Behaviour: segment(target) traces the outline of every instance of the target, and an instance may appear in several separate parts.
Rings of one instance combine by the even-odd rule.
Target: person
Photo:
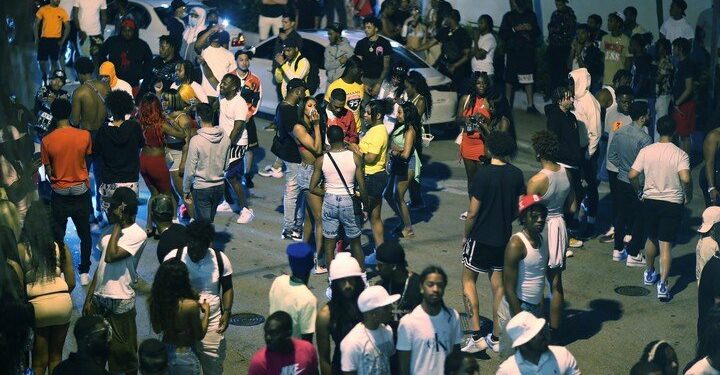
[[[597,14],[592,14],[588,17],[586,22],[589,28],[589,34],[590,38],[594,43],[599,44],[604,36],[608,34],[606,31],[602,30],[602,17]]]
[[[182,186],[185,202],[195,206],[195,219],[202,219],[213,222],[217,207],[221,202],[223,193],[224,173],[228,166],[231,139],[224,133],[223,128],[213,126],[213,111],[209,104],[200,103],[196,107],[196,119],[200,124],[197,135],[193,136],[189,142]]]
[[[565,63],[568,59],[571,49],[571,45],[576,34],[577,19],[573,10],[568,4],[568,0],[560,0],[555,2],[556,9],[552,14],[548,26],[548,46],[547,53],[550,78],[549,93],[555,88],[565,84],[568,71],[567,66]]]
[[[678,37],[672,43],[673,56],[678,60],[673,80],[672,101],[673,108],[671,115],[676,124],[676,134],[680,140],[680,146],[683,151],[690,154],[690,135],[695,131],[696,115],[696,101],[694,95],[694,86],[693,82],[696,77],[696,70],[695,63],[689,59],[691,47],[690,41],[682,37]]]
[[[140,81],[144,79],[147,72],[151,70],[152,57],[152,53],[149,46],[143,39],[139,38],[137,23],[131,19],[125,19],[122,23],[120,35],[115,35],[108,38],[102,45],[100,52],[101,59],[112,62],[116,68],[118,77],[128,82],[133,87],[133,96],[137,96],[140,90]]]
[[[390,112],[385,101],[379,100],[372,100],[365,108],[363,119],[368,129],[358,145],[354,144],[348,145],[352,151],[361,156],[365,166],[365,185],[367,197],[367,205],[364,210],[369,213],[375,248],[384,242],[384,229],[381,214],[383,194],[387,181],[386,164],[387,166],[388,134],[382,120]]]
[[[220,22],[220,14],[218,8],[209,8],[207,12],[206,21],[206,28],[198,33],[194,48],[195,53],[199,54],[211,44],[213,39],[216,39],[220,41],[220,45],[226,49],[229,49],[230,36],[229,32],[225,30],[225,25]]]
[[[651,37],[644,27],[638,24],[637,21],[638,11],[636,7],[632,6],[628,6],[623,10],[623,14],[625,17],[625,21],[623,26],[625,34],[629,37],[631,37],[635,35],[639,35],[649,42],[649,38]]]
[[[331,126],[339,127],[344,133],[343,141],[347,143],[359,143],[358,128],[354,113],[346,107],[347,97],[345,90],[341,88],[335,88],[326,95],[325,108],[323,119],[325,126],[325,148],[331,145],[328,138],[328,132]],[[357,99],[357,106],[359,111],[359,103],[361,99]],[[359,91],[362,98],[362,88]]]
[[[717,240],[720,239],[720,226],[716,225],[720,220],[720,207],[714,206],[710,206],[705,209],[702,214],[702,226],[696,231],[701,234],[701,237],[696,244],[696,279],[699,285],[702,272],[705,266],[711,257],[715,255],[716,252],[720,251]]]
[[[260,7],[260,11],[258,20],[259,34],[259,40],[262,41],[268,38],[272,29],[273,36],[282,33],[282,16],[288,0],[262,0]]]
[[[679,38],[683,38],[691,40],[695,37],[695,29],[690,25],[685,16],[685,12],[687,8],[687,4],[685,0],[672,0],[669,10],[669,16],[662,24],[659,31],[661,39],[667,39],[672,43]]]
[[[286,251],[292,275],[283,275],[276,277],[271,285],[268,297],[270,307],[268,312],[271,314],[277,311],[284,311],[292,317],[293,326],[292,337],[301,338],[312,344],[317,315],[317,299],[308,287],[309,279],[313,266],[314,251],[309,244],[302,242],[288,245]]]
[[[186,17],[187,3],[182,0],[173,0],[170,5],[171,14],[166,17],[164,21],[169,33],[169,36],[176,49],[180,47],[183,39],[183,35],[186,26],[183,19]]]
[[[628,174],[641,149],[652,144],[652,140],[648,134],[643,131],[650,119],[649,109],[647,102],[637,101],[630,105],[629,112],[632,122],[618,129],[608,148],[608,162],[617,168],[615,187],[612,193],[616,209],[614,226],[615,230],[615,241],[612,259],[617,262],[626,259],[627,267],[644,267],[646,258],[640,252],[644,245],[643,218],[640,214],[642,210],[642,203],[635,192],[628,178]],[[633,238],[627,246],[623,244],[625,236],[629,234]],[[621,103],[619,107],[623,106],[622,97],[620,97]]]
[[[427,26],[421,22],[421,17],[420,8],[413,6],[411,10],[410,17],[403,21],[403,25],[401,31],[401,38],[405,40],[405,45],[407,49],[414,51],[420,48],[428,40]],[[420,57],[425,57],[425,52],[417,52]]]
[[[59,8],[60,0],[52,0],[47,4],[40,7],[36,13],[36,18],[34,28],[34,35],[37,46],[37,59],[42,76],[43,83],[47,82],[48,74],[48,59],[53,69],[60,69],[64,68],[64,62],[60,65],[59,61],[61,48],[68,37],[70,29],[70,18],[66,11],[60,6]],[[64,61],[64,55],[61,59]]]
[[[34,334],[35,339],[32,354],[32,367],[34,372],[38,374],[51,373],[61,360],[65,339],[69,326],[72,309],[71,293],[75,286],[75,276],[73,270],[72,257],[68,248],[61,242],[54,242],[52,230],[46,224],[50,219],[51,215],[49,210],[42,202],[36,201],[30,207],[27,213],[17,248],[28,300],[33,307],[35,317]]]
[[[628,69],[630,66],[629,38],[622,33],[622,26],[624,22],[624,16],[618,12],[608,14],[608,29],[610,33],[602,37],[599,48],[604,54],[603,84],[607,85],[611,85],[614,81],[615,74],[621,69]]]
[[[702,38],[703,43],[702,45],[704,49],[708,52],[711,57],[713,53],[717,53],[718,47],[720,47],[720,38],[718,39],[718,43],[714,48],[712,45],[712,36],[713,10],[712,6],[703,10],[698,16],[696,24],[696,33],[698,34],[698,38]],[[720,33],[717,34],[720,36]]]
[[[208,98],[203,89],[200,83],[198,83],[194,78],[195,66],[190,60],[179,60],[175,67],[175,75],[177,76],[177,80],[170,85],[169,89],[180,90],[184,90],[193,95],[188,97],[188,99],[194,98],[195,102],[208,103]],[[163,92],[167,92],[168,88],[164,88]],[[190,100],[188,100],[188,104],[190,104]]]
[[[341,368],[344,374],[390,374],[390,359],[395,352],[392,328],[387,325],[391,320],[392,315],[391,306],[402,297],[398,294],[391,295],[381,286],[376,286],[367,287],[358,297],[358,307],[362,315],[362,321],[353,327],[343,339],[340,346],[341,357]]]
[[[172,221],[175,214],[175,203],[171,196],[160,194],[155,198],[152,210],[152,217],[156,230],[158,243],[157,244],[156,252],[158,263],[162,262],[170,251],[175,249],[179,249],[187,246],[188,239],[186,229],[184,225]]]
[[[523,228],[520,232],[514,234],[507,243],[504,265],[503,283],[504,297],[498,310],[499,322],[503,333],[500,343],[500,351],[507,354],[509,347],[509,332],[506,328],[510,319],[522,311],[530,312],[535,316],[542,316],[541,304],[544,294],[546,268],[550,260],[550,255],[548,251],[548,238],[543,237],[543,233],[546,226],[548,211],[547,207],[538,194],[528,194],[521,197],[519,201],[519,220]],[[555,252],[552,256],[562,255]]]
[[[45,171],[52,188],[51,198],[52,226],[54,238],[57,243],[64,243],[66,231],[67,219],[71,218],[76,229],[77,234],[80,239],[80,263],[78,267],[81,285],[85,286],[90,283],[89,273],[92,242],[89,219],[92,212],[89,182],[89,173],[85,159],[92,153],[92,143],[88,131],[72,127],[69,121],[71,106],[70,102],[65,99],[56,99],[51,106],[53,117],[57,122],[57,127],[43,138],[41,142],[41,161],[45,167]]]
[[[51,118],[44,123],[45,130],[49,130],[52,120],[52,118],[50,109],[53,101],[59,98],[65,99],[69,101],[71,99],[69,93],[63,89],[67,81],[67,77],[63,69],[55,69],[48,78],[47,83],[40,87],[36,93],[34,110],[38,115],[38,123],[49,114]]]
[[[168,353],[169,373],[200,374],[200,363],[198,358],[191,348],[194,343],[201,340],[207,332],[209,321],[209,304],[206,299],[201,300],[190,284],[188,269],[182,261],[175,259],[170,259],[160,265],[156,273],[148,302],[148,306],[151,324],[154,332],[162,335],[162,340]]]
[[[640,362],[647,362],[655,364],[660,369],[662,374],[677,374],[679,365],[677,355],[673,347],[667,342],[663,340],[655,340],[646,345],[640,358]]]
[[[538,113],[534,106],[533,93],[534,74],[536,69],[535,54],[538,36],[541,32],[538,25],[536,16],[528,0],[511,0],[511,10],[503,16],[499,32],[499,36],[508,48],[506,52],[506,58],[507,64],[505,72],[505,96],[509,101],[512,109],[514,98],[514,86],[518,84],[524,86],[527,99],[527,113]]]
[[[348,333],[363,319],[357,303],[360,294],[364,291],[366,287],[362,277],[363,272],[357,260],[346,253],[340,253],[330,264],[329,271],[330,291],[332,297],[326,305],[319,311],[317,316],[316,327],[320,374],[324,375],[339,374],[341,370],[341,343]],[[331,357],[330,341],[331,337],[334,344],[334,351]]]
[[[328,24],[327,29],[329,45],[325,48],[324,55],[325,67],[327,80],[325,81],[332,83],[339,79],[344,70],[342,70],[349,58],[353,56],[354,51],[347,39],[342,36],[342,32],[343,30],[337,22],[332,24]],[[326,90],[326,92],[330,92],[330,90]]]
[[[654,88],[652,58],[648,53],[646,46],[646,38],[640,34],[634,34],[630,39],[629,52],[632,54],[630,70],[632,75],[632,81],[631,85],[635,98],[645,101],[651,101],[653,97],[653,90]]]
[[[359,57],[361,61],[360,67],[362,72],[362,81],[366,95],[364,102],[378,95],[382,83],[388,76],[390,69],[390,61],[393,51],[389,41],[377,33],[382,24],[377,18],[370,16],[363,19],[363,26],[366,37],[357,42],[354,51],[354,55]]]
[[[547,208],[547,218],[545,228],[542,233],[542,240],[547,249],[548,257],[546,272],[552,294],[550,306],[550,323],[551,335],[557,336],[562,325],[564,305],[564,290],[562,280],[562,273],[566,267],[566,258],[569,246],[566,222],[563,216],[572,216],[576,210],[577,206],[573,186],[566,168],[557,162],[560,146],[557,137],[549,131],[541,131],[532,136],[533,149],[543,169],[528,181],[527,195],[537,195],[543,198],[541,203]],[[508,259],[504,261],[506,268]],[[507,286],[504,293],[508,293]],[[504,277],[509,274],[504,273]],[[556,341],[556,337],[551,337]]]
[[[495,70],[494,67],[494,57],[497,44],[496,38],[493,33],[494,25],[492,17],[487,14],[483,14],[478,19],[477,35],[473,42],[473,46],[471,62],[471,70],[475,72],[479,71],[487,73],[491,81],[494,81]]]
[[[138,208],[137,194],[129,187],[118,187],[109,199],[108,218],[113,227],[111,233],[103,236],[100,243],[102,251],[98,267],[87,291],[82,311],[84,315],[98,314],[107,320],[112,328],[109,351],[108,370],[113,373],[134,373],[137,369],[137,335],[134,280],[136,278],[134,258],[142,252],[147,236],[145,232],[135,221]]]
[[[176,66],[181,60],[176,42],[171,35],[162,35],[158,38],[159,48],[159,55],[153,58],[149,65],[144,77],[141,89],[142,93],[154,92],[162,92],[162,88],[170,88],[175,81]]]
[[[399,107],[397,114],[397,121],[390,135],[391,141],[389,147],[390,157],[389,166],[390,178],[383,194],[385,199],[401,220],[401,224],[396,231],[400,237],[411,238],[415,236],[415,232],[412,226],[409,209],[405,199],[405,195],[412,180],[419,178],[421,162],[417,154],[416,147],[422,133],[421,126],[421,119],[415,106],[412,102],[404,102]]]
[[[444,13],[445,5],[439,0],[430,0],[425,7],[425,15],[423,18],[425,24],[427,28],[428,39],[435,37],[437,34],[437,30],[440,28],[443,18],[440,17],[440,13]],[[430,65],[434,65],[440,54],[441,49],[441,45],[438,44],[427,50],[425,61]],[[443,9],[440,9],[441,4],[443,4]]]
[[[284,41],[282,53],[276,55],[274,62],[277,66],[274,71],[275,82],[281,82],[280,89],[282,97],[287,97],[288,83],[293,79],[297,79],[306,80],[310,70],[310,61],[300,53],[300,46],[295,39],[289,38]]]
[[[100,65],[98,73],[100,79],[110,86],[111,90],[114,91],[120,90],[126,92],[132,96],[133,96],[132,86],[127,82],[117,77],[114,64],[109,61],[105,61]]]
[[[95,60],[97,55],[96,49],[100,47],[103,43],[105,28],[107,24],[107,4],[106,0],[74,0],[71,17],[75,25],[78,32],[78,42],[79,52],[82,56],[87,57],[92,56]]]
[[[362,224],[362,219],[355,210],[355,199],[367,202],[365,191],[364,167],[360,156],[346,149],[344,141],[347,137],[339,126],[328,126],[326,135],[330,146],[326,153],[321,157],[316,158],[309,186],[311,194],[323,196],[322,211],[322,240],[326,263],[330,264],[335,256],[334,252],[340,235],[339,231],[342,224],[343,232],[349,239],[352,255],[360,262],[364,263],[364,254],[362,250],[360,237]],[[320,180],[324,180],[324,188],[320,184]],[[352,192],[350,186],[354,187]],[[354,189],[357,183],[358,188]]]
[[[401,40],[400,36],[402,23],[404,22],[404,19],[398,23],[399,19],[396,15],[398,12],[398,5],[394,0],[386,3],[384,1],[381,5],[378,17],[380,19],[381,25],[379,32],[383,36],[391,40]]]
[[[549,345],[544,331],[545,319],[536,317],[528,311],[522,311],[516,315],[508,322],[507,333],[511,340],[515,353],[503,362],[495,375],[528,374],[549,374],[580,375],[580,371],[576,360],[570,351],[561,346],[553,346]]]
[[[463,349],[468,352],[477,352],[490,347],[495,353],[499,352],[499,338],[501,331],[499,323],[498,310],[503,297],[503,273],[505,248],[511,236],[512,222],[517,215],[517,199],[524,194],[526,190],[522,171],[510,163],[510,159],[516,152],[516,145],[511,135],[503,132],[492,132],[488,137],[488,150],[492,157],[489,165],[479,169],[473,178],[470,188],[470,200],[467,219],[464,226],[462,261],[464,266],[462,276],[464,302],[471,319],[472,334]],[[493,329],[483,338],[480,333],[479,302],[476,283],[479,273],[486,273],[491,286],[492,301]]]
[[[410,180],[409,187],[410,209],[420,209],[427,208],[422,194],[420,175],[422,171],[423,150],[424,142],[430,142],[434,137],[430,132],[428,126],[427,131],[422,125],[422,121],[427,121],[431,118],[433,106],[432,96],[425,77],[417,71],[410,71],[405,81],[403,97],[412,103],[416,108],[420,119],[419,132],[418,136],[420,141],[416,143],[417,160],[420,161],[420,166],[416,173],[416,178]]]
[[[639,361],[633,365],[630,371],[630,375],[664,375],[661,369],[656,365],[654,363],[648,362]]]
[[[218,90],[220,86],[213,86],[207,77],[211,74],[215,77],[222,77],[223,80],[225,75],[234,72],[237,68],[237,64],[233,54],[221,44],[227,42],[221,39],[222,34],[216,33],[209,37],[210,45],[201,51],[199,58],[203,73],[202,80],[202,86],[203,90],[209,99],[209,103],[214,104],[218,98],[219,94]],[[244,104],[245,110],[247,109],[247,104]]]
[[[245,130],[247,134],[248,146],[244,159],[244,182],[249,194],[253,195],[252,190],[254,187],[253,179],[254,173],[254,150],[259,148],[255,118],[258,112],[263,96],[262,82],[259,77],[249,70],[251,60],[253,59],[254,54],[251,49],[242,49],[235,52],[235,58],[239,69],[234,73],[241,79],[241,87],[240,94],[245,100],[248,106],[248,117]]]
[[[427,266],[420,275],[422,303],[400,320],[397,336],[398,366],[400,375],[418,374],[418,375],[443,373],[446,358],[452,353],[460,351],[460,345],[462,341],[462,332],[460,326],[459,315],[456,310],[446,306],[443,297],[449,280],[444,270],[437,266]]]
[[[309,29],[319,29],[322,16],[321,7],[319,0],[298,0],[295,2],[296,14],[296,21],[297,28],[302,30]]]
[[[94,141],[94,139],[98,129],[104,124],[107,114],[104,102],[107,95],[111,90],[108,84],[98,79],[94,79],[94,66],[91,60],[85,57],[82,57],[75,60],[74,65],[80,85],[75,90],[72,95],[72,106],[71,123],[81,129],[89,130]],[[94,174],[97,176],[99,171],[94,170]]]
[[[203,374],[214,375],[223,373],[223,365],[226,355],[226,343],[225,334],[232,314],[233,300],[233,285],[232,281],[233,267],[228,257],[222,252],[211,248],[215,235],[215,230],[211,222],[201,219],[197,219],[187,226],[188,243],[186,247],[170,251],[164,261],[175,259],[182,261],[187,267],[189,274],[191,287],[199,293],[199,301],[205,301],[209,304],[207,332],[202,339],[194,343],[193,350],[199,358]]]
[[[289,314],[283,311],[276,311],[267,318],[264,327],[264,337],[266,346],[257,351],[251,358],[248,370],[248,375],[265,375],[298,373],[312,375],[318,375],[318,358],[317,353],[312,343],[292,337],[293,322]]]
[[[472,354],[463,352],[454,352],[446,357],[444,368],[444,375],[480,375],[480,370],[477,361]]]
[[[367,95],[365,85],[363,84],[362,77],[363,74],[361,66],[362,62],[357,56],[350,56],[344,64],[344,70],[341,77],[330,83],[326,91],[325,101],[331,103],[331,96],[334,90],[340,89],[345,93],[344,106],[351,112],[354,117],[356,130],[363,129],[361,110],[361,104],[365,99]],[[350,136],[349,129],[344,129],[346,136]]]
[[[138,351],[139,369],[139,373],[142,375],[146,375],[163,374],[168,373],[169,367],[169,356],[164,344],[159,340],[152,338],[144,340],[141,344]]]
[[[206,30],[207,26],[206,24],[207,12],[203,6],[196,6],[191,8],[190,12],[188,14],[188,23],[182,35],[182,43],[180,47],[180,56],[182,59],[194,62],[198,55],[195,48],[199,34]]]
[[[712,314],[712,309],[717,305],[716,301],[720,296],[720,253],[717,249],[717,241],[715,240],[717,229],[717,225],[713,225],[711,232],[704,238],[706,243],[714,241],[714,248],[704,250],[716,251],[704,260],[705,264],[701,264],[702,270],[698,280],[698,299],[697,306],[698,310],[697,329],[697,333],[699,338],[703,336],[708,319]],[[698,262],[704,261],[700,257],[708,253],[697,253]]]
[[[697,345],[697,361],[690,364],[684,373],[686,375],[715,375],[720,373],[720,350],[717,344],[720,337],[720,307],[714,306],[709,311],[702,324],[703,329],[699,333]]]
[[[105,368],[107,362],[110,349],[110,342],[112,334],[110,325],[105,319],[98,315],[90,315],[78,318],[72,331],[76,341],[77,351],[69,354],[68,358],[59,363],[52,373],[54,375],[71,375],[81,373],[91,375],[111,375]]]
[[[425,50],[433,46],[434,43],[442,43],[441,50],[441,55],[434,65],[438,70],[451,78],[456,90],[461,93],[467,91],[467,85],[465,82],[471,70],[470,63],[470,56],[472,49],[472,40],[465,29],[460,26],[460,14],[457,9],[453,9],[446,17],[443,23],[448,26],[439,30],[434,40],[424,46],[421,50]]]
[[[400,297],[397,303],[393,304],[392,315],[392,320],[388,323],[395,333],[396,332],[401,318],[414,310],[422,301],[419,275],[412,271],[408,270],[408,266],[405,256],[405,251],[398,241],[387,241],[377,248],[376,253],[378,275],[381,277],[377,285],[384,287],[389,293],[400,292]]]
[[[656,51],[655,62],[656,67],[655,88],[655,97],[656,95],[653,129],[653,138],[656,142],[659,138],[657,131],[657,120],[662,117],[668,114],[668,110],[673,97],[673,93],[674,89],[673,85],[675,70],[672,60],[672,50],[671,43],[666,39],[659,39],[655,46]],[[706,139],[711,138],[708,133]]]
[[[676,124],[666,115],[658,121],[659,142],[641,149],[629,172],[628,177],[636,192],[640,192],[640,173],[644,174],[644,186],[642,190],[644,228],[647,238],[645,246],[647,268],[644,273],[644,285],[657,285],[657,297],[662,300],[671,299],[668,283],[668,278],[672,261],[671,248],[676,236],[681,217],[683,204],[688,204],[693,196],[688,155],[671,142]],[[660,253],[660,275],[655,269],[655,260],[658,250],[658,244]]]
[[[408,74],[408,70],[404,63],[400,62],[392,68],[391,73],[388,80],[382,82],[381,87],[376,99],[381,99],[385,100],[392,105],[392,113],[385,116],[383,121],[388,133],[392,133],[397,121],[397,114],[404,90],[404,82]]]
[[[132,97],[124,91],[112,91],[106,96],[105,103],[109,113],[113,118],[112,122],[100,128],[95,137],[93,144],[93,154],[101,165],[102,174],[99,191],[103,198],[111,197],[118,187],[128,187],[138,195],[139,191],[138,179],[140,172],[140,151],[145,145],[141,125],[134,119],[129,118],[134,109],[134,103]],[[107,211],[107,201],[102,207]]]
[[[597,45],[590,37],[590,30],[587,24],[579,24],[576,28],[576,36],[571,44],[570,59],[569,65],[572,71],[583,67],[587,69],[591,76],[590,92],[597,93],[602,84],[603,64],[603,56]]]

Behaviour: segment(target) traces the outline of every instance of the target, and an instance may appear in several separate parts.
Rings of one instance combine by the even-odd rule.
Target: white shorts
[[[568,247],[568,237],[566,224],[562,216],[547,217],[544,236],[546,239],[548,246],[548,268],[553,269],[565,269],[565,253]]]

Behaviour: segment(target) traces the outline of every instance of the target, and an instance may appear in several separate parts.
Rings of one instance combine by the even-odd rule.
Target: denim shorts
[[[170,374],[193,375],[201,375],[201,364],[196,354],[188,347],[179,348],[172,344],[165,343],[165,348],[168,355],[168,369]]]
[[[384,191],[387,184],[388,176],[385,170],[371,175],[365,175],[366,192],[369,197],[381,199]]]
[[[353,239],[359,237],[361,232],[362,219],[355,215],[353,205],[352,197],[348,195],[340,195],[326,194],[323,201],[322,212],[323,237],[330,239],[337,239],[339,227],[342,223],[346,235],[349,239]]]
[[[310,186],[310,181],[314,170],[314,166],[310,164],[303,163],[299,166],[297,174],[297,182],[299,187],[301,191],[309,190]]]

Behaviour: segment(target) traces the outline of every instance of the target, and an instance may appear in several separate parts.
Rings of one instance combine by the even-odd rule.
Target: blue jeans
[[[361,233],[361,228],[362,220],[355,215],[353,205],[352,197],[348,195],[340,195],[326,194],[323,201],[322,210],[323,237],[330,239],[337,239],[340,225],[341,223],[346,235],[349,239],[353,239],[359,237]]]
[[[218,205],[222,202],[224,194],[224,184],[202,189],[193,189],[192,193],[195,210],[196,219],[202,219],[213,223]]]
[[[285,189],[283,195],[283,231],[295,231],[302,232],[304,217],[304,199],[301,199],[301,190],[298,181],[298,174],[301,167],[301,163],[294,163],[284,162],[286,169],[285,176],[286,180]]]
[[[170,374],[185,375],[200,375],[201,371],[200,362],[196,354],[189,348],[178,348],[174,345],[165,343],[165,346],[168,357],[168,369]]]

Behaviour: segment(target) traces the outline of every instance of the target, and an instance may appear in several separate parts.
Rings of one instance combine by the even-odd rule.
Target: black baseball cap
[[[175,9],[176,9],[187,6],[187,3],[182,0],[173,0],[171,3],[170,8]]]
[[[327,26],[327,30],[332,30],[336,32],[340,33],[343,31],[343,27],[340,25],[341,24],[336,22]]]
[[[209,42],[211,43],[216,41],[221,44],[225,44],[229,43],[230,40],[229,33],[225,31],[218,31],[213,34],[209,36]]]
[[[296,88],[297,88],[301,87],[306,89],[307,88],[306,84],[304,80],[298,78],[294,78],[289,81],[287,85],[287,92],[288,92]]]
[[[283,48],[299,48],[299,42],[294,38],[289,38],[285,40],[283,44]]]
[[[137,207],[139,203],[137,194],[131,189],[127,187],[118,187],[115,191],[111,197],[104,197],[103,200],[113,205],[119,205],[123,204],[127,206],[132,206]]]
[[[407,266],[404,249],[402,247],[398,242],[394,241],[387,241],[377,247],[376,252],[376,257],[377,261],[384,263],[396,265]]]

